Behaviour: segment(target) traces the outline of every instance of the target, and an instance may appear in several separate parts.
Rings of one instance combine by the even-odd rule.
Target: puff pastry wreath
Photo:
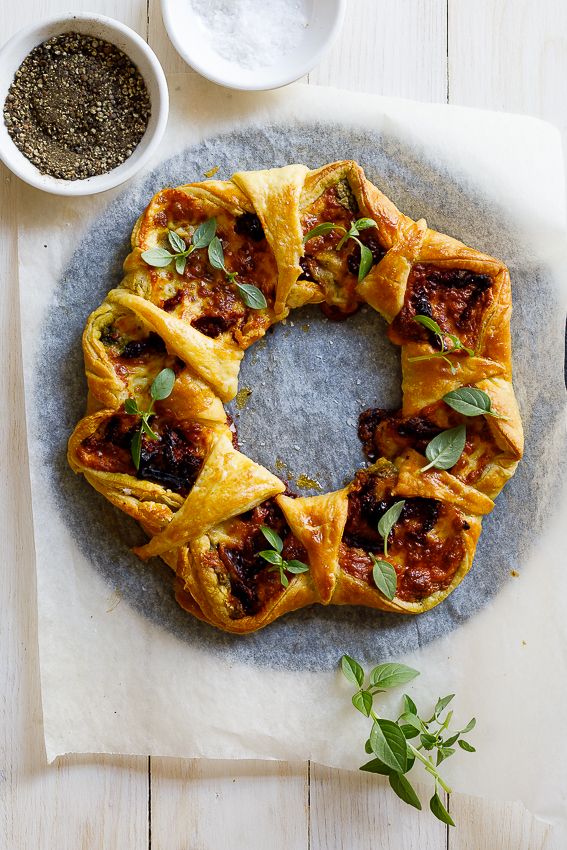
[[[87,412],[69,440],[69,461],[106,499],[139,521],[151,540],[135,551],[142,558],[160,555],[175,572],[176,599],[191,614],[228,632],[247,633],[264,626],[286,612],[314,603],[363,605],[406,614],[422,613],[442,601],[460,582],[471,567],[482,520],[522,456],[522,427],[512,386],[510,337],[511,285],[505,265],[406,216],[367,179],[357,163],[345,160],[311,171],[301,165],[235,174],[229,182],[212,180],[159,191],[136,223],[123,281],[88,318],[83,339],[89,393]],[[243,352],[293,309],[307,303],[319,303],[330,318],[343,318],[366,302],[387,320],[390,340],[401,347],[403,406],[399,411],[366,410],[358,428],[370,462],[340,491],[312,497],[294,497],[279,478],[238,451],[233,428],[222,404],[235,397]],[[171,230],[189,246],[195,227],[213,218],[224,250],[225,270],[212,268],[205,248],[191,252],[181,274],[173,262],[163,269],[149,266],[141,255],[150,248],[169,246]],[[158,439],[142,436],[139,469],[133,463],[130,441],[139,423],[123,407],[130,397],[147,407],[151,382],[165,366],[175,371],[172,395],[157,404],[150,424]],[[453,468],[424,470],[426,445],[436,434],[465,423],[466,446]],[[388,537],[387,559],[396,571],[396,592],[390,600],[373,580],[373,560],[385,556],[377,523],[389,507],[403,499],[404,508]],[[495,415],[463,416],[443,401],[444,394],[461,387],[475,387],[488,395]],[[282,558],[302,561],[309,570],[287,576],[287,585],[258,553],[268,548],[262,527],[275,531],[283,542]],[[359,283],[361,245],[335,229],[304,241],[303,236],[324,221],[347,228],[363,216],[376,223],[358,235],[372,256],[371,269]],[[446,334],[455,336],[465,347],[443,358],[440,338],[413,319],[417,315],[432,317]],[[266,309],[249,309],[226,271],[265,294]]]

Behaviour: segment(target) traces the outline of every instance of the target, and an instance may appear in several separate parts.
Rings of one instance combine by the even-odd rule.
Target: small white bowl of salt
[[[281,87],[302,77],[319,63],[340,30],[345,12],[346,0],[162,0],[162,15],[169,37],[182,58],[201,75],[220,85],[241,90],[266,90]]]

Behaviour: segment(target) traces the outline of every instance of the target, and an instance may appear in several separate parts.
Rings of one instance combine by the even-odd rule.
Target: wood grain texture
[[[562,129],[564,145],[567,139],[567,100],[565,96],[565,81],[567,77],[567,3],[554,0],[479,0],[448,0],[448,98],[450,103],[474,107],[532,114],[555,123]],[[498,804],[454,793],[451,799],[451,812],[460,827],[449,834],[449,850],[474,850],[485,847],[495,850],[548,850],[556,846],[556,839],[548,827],[534,819],[521,803]]]
[[[11,501],[0,514],[0,589],[4,607],[0,621],[0,789],[0,850],[207,850],[308,850],[365,850],[370,847],[396,850],[558,850],[547,828],[533,819],[520,804],[501,805],[453,794],[450,805],[459,828],[448,831],[427,813],[417,814],[396,799],[388,788],[373,777],[312,766],[257,762],[192,762],[174,759],[153,759],[149,787],[147,758],[69,757],[47,768],[43,746],[37,666],[33,557],[29,485],[22,470],[27,464],[19,341],[19,316],[14,282],[18,181],[0,168],[0,315],[2,324],[0,389],[6,413],[0,436],[0,485]],[[567,131],[567,5],[561,0],[364,0],[349,0],[346,26],[328,57],[309,76],[309,82],[422,100],[443,101],[530,113],[552,120]],[[149,40],[167,72],[190,71],[171,46],[164,29],[157,0],[23,0],[18,4],[0,3],[1,40],[28,23],[69,8],[94,10],[122,19]]]
[[[148,843],[148,774],[146,758],[69,757],[48,768],[45,760],[39,683],[35,604],[35,576],[29,481],[26,473],[27,454],[20,346],[20,326],[16,274],[16,235],[18,180],[2,167],[0,171],[0,314],[2,325],[0,341],[0,389],[4,409],[3,426],[0,430],[0,493],[9,494],[0,514],[0,598],[3,604],[0,620],[0,729],[0,849],[5,850],[84,850],[92,848],[146,850]],[[0,3],[0,30],[3,39],[39,18],[69,9],[66,0],[33,1],[20,4]],[[143,20],[143,11],[138,2],[122,2],[120,11],[108,0],[96,3],[98,11],[118,17],[138,29]],[[94,3],[75,0],[74,9],[89,9]]]
[[[549,826],[537,820],[519,803],[500,804],[462,795],[453,794],[450,803],[451,814],[458,826],[449,833],[449,850],[479,850],[485,848],[492,850],[554,850],[561,850],[554,840]]]
[[[152,846],[164,850],[263,850],[308,850],[308,782],[307,765],[252,761],[208,761],[153,758],[151,794],[152,806]]]
[[[421,850],[439,850],[446,847],[446,827],[434,818],[428,811],[428,800],[432,793],[431,788],[416,786],[424,807],[424,812],[418,812],[395,797],[384,778],[360,772],[345,772],[317,765],[311,765],[311,787],[310,850],[327,850],[332,847],[341,850],[368,850],[371,846],[383,850],[407,850],[412,847]]]
[[[449,0],[449,93],[451,102],[472,106],[531,114],[556,123],[567,139],[567,100],[565,96],[567,75],[567,3],[560,0],[476,0]]]
[[[447,7],[445,0],[349,0],[344,27],[331,51],[309,75],[309,83],[328,85],[361,91],[441,103],[447,99]]]

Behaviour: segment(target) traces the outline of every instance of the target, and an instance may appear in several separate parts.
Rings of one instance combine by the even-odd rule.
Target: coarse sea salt
[[[302,37],[308,24],[307,5],[306,0],[189,0],[191,8],[200,20],[211,49],[225,60],[249,70],[272,66],[293,49]]]

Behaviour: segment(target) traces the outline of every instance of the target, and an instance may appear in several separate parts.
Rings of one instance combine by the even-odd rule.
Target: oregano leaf
[[[352,696],[352,705],[365,716],[369,717],[373,702],[373,698],[371,693],[365,690],[359,690]]]
[[[436,765],[438,766],[447,758],[452,755],[455,751],[452,747],[442,746],[438,748]]]
[[[362,771],[389,776],[392,772],[396,772],[379,758],[375,758],[358,768]],[[369,752],[373,752],[371,748]]]
[[[418,736],[420,734],[418,730],[412,725],[401,722],[401,719],[398,719],[398,722],[405,736],[408,740]]]
[[[485,392],[475,387],[461,387],[461,388],[451,391],[443,396],[443,400],[453,409],[462,415],[472,417],[482,415],[491,415],[498,418],[499,414],[495,413],[492,409],[490,396]]]
[[[242,284],[234,282],[244,303],[252,309],[259,310],[267,308],[267,302],[265,297],[261,290],[257,287],[249,284]]]
[[[208,259],[212,267],[219,270],[224,270],[224,251],[220,239],[215,235],[208,244]]]
[[[293,560],[284,562],[285,570],[293,574],[301,574],[309,571],[309,566],[301,561]]]
[[[276,551],[276,552],[281,553],[283,548],[283,542],[280,536],[272,529],[266,526],[261,526],[260,529],[263,535],[268,542]]]
[[[410,714],[417,715],[417,708],[413,700],[405,693],[403,697],[404,713]]]
[[[268,550],[259,551],[258,555],[265,560],[271,564],[278,566],[283,566],[284,563],[281,555],[277,552],[272,549]]]
[[[456,694],[450,694],[442,698],[439,698],[435,706],[434,713],[434,717],[437,718],[453,699]]]
[[[142,438],[141,430],[137,430],[133,436],[131,442],[131,452],[133,460],[136,470],[139,470],[141,457],[141,436]]]
[[[141,421],[141,430],[146,433],[147,436],[152,440],[158,440],[159,438],[155,431],[150,427],[148,419],[147,414],[143,414]]]
[[[175,256],[165,249],[160,247],[156,247],[142,252],[141,257],[148,265],[155,267],[165,267],[169,265]]]
[[[389,773],[389,782],[392,789],[401,800],[421,811],[422,806],[415,790],[405,775],[397,772]]]
[[[378,523],[378,531],[384,541],[384,555],[387,556],[387,543],[389,534],[393,527],[400,517],[405,504],[405,500],[401,500],[394,503],[381,517]]]
[[[371,250],[367,246],[362,243],[359,243],[361,255],[358,273],[358,282],[360,283],[368,274],[372,266],[373,260],[373,256]]]
[[[175,381],[175,372],[170,368],[163,368],[158,374],[152,383],[150,390],[151,397],[156,401],[163,400],[171,394]]]
[[[319,224],[305,234],[303,238],[303,242],[304,244],[311,239],[318,236],[327,234],[335,229],[339,229],[344,230],[344,228],[338,226],[332,222],[324,222]]]
[[[125,412],[130,415],[139,415],[140,412],[138,408],[137,402],[131,398],[126,398],[124,405]]]
[[[345,654],[341,659],[341,670],[346,679],[360,688],[362,687],[364,680],[364,671],[360,664],[353,658]]]
[[[413,317],[413,320],[438,336],[442,337],[444,333],[440,326],[431,318],[427,316],[423,315],[417,315]]]
[[[475,747],[474,747],[466,741],[464,740],[460,740],[459,739],[458,744],[461,748],[462,749],[468,752],[474,753],[476,751]]]
[[[370,740],[373,751],[377,757],[394,770],[404,773],[407,766],[407,746],[406,739],[398,724],[391,720],[380,718],[374,722],[370,736]]]
[[[419,671],[403,664],[391,663],[387,663],[376,666],[370,673],[370,684],[383,689],[388,689],[411,681],[419,675]]]
[[[444,806],[437,792],[436,791],[430,801],[430,808],[433,814],[442,822],[450,826],[456,826],[449,813]]]
[[[366,229],[373,227],[378,227],[375,221],[369,218],[362,218],[357,220],[354,224],[358,231]]]
[[[176,253],[181,253],[186,251],[186,245],[184,239],[178,235],[175,231],[169,229],[168,236],[168,240],[171,246]]]
[[[196,227],[191,240],[192,244],[196,249],[206,247],[208,247],[214,236],[215,236],[217,223],[215,218],[211,218],[200,224]]]
[[[376,587],[389,601],[395,598],[397,587],[397,575],[393,566],[387,561],[376,559],[374,555],[370,554],[370,557],[373,563],[373,577]]]
[[[460,734],[465,734],[472,730],[476,725],[476,719],[473,717],[467,724],[460,732]]]
[[[175,260],[175,267],[176,271],[179,275],[183,275],[186,267],[187,260],[185,256],[178,256]]]
[[[452,428],[441,432],[428,443],[425,454],[430,463],[421,468],[420,473],[433,467],[444,470],[449,469],[456,464],[462,453],[465,447],[466,441],[466,426],[462,424]]]

